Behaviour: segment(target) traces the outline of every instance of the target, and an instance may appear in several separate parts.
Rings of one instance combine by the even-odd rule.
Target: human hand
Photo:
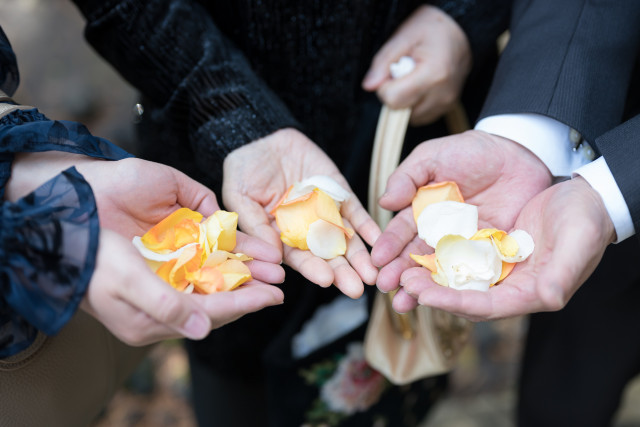
[[[380,230],[353,193],[346,181],[330,158],[303,134],[294,129],[284,129],[235,150],[226,157],[224,164],[222,196],[226,207],[239,213],[239,227],[250,235],[259,237],[283,251],[285,262],[309,280],[323,287],[328,287],[333,283],[345,294],[353,298],[359,297],[364,291],[363,283],[375,284],[377,269],[372,263],[368,252],[361,238],[371,245],[378,238]],[[348,240],[346,254],[327,261],[315,256],[311,252],[283,246],[275,222],[269,213],[290,185],[312,175],[328,175],[351,193],[351,197],[342,203],[341,212],[346,226],[354,228],[357,235]]]
[[[395,109],[411,107],[412,113],[410,121],[412,125],[424,125],[434,121],[450,110],[455,101],[459,98],[465,80],[471,68],[472,57],[469,43],[464,32],[452,18],[435,6],[425,5],[418,8],[399,28],[374,57],[370,68],[362,84],[363,88],[368,91],[376,91],[382,102]],[[415,69],[406,76],[395,80],[391,78],[389,70],[391,64],[403,56],[410,56],[416,63]]]
[[[615,240],[615,230],[600,196],[583,178],[579,177],[553,186],[536,196],[524,207],[514,227],[525,230],[531,234],[535,243],[534,253],[525,261],[517,264],[509,276],[497,285],[490,288],[488,292],[455,290],[432,283],[427,270],[423,268],[412,268],[403,273],[401,281],[404,291],[418,299],[418,303],[445,310],[474,321],[497,319],[544,311],[557,311],[564,307],[572,296],[592,273],[600,261],[607,246]]]
[[[102,228],[96,267],[80,307],[101,322],[118,338],[129,345],[140,346],[166,339],[184,336],[193,339],[202,339],[212,330],[248,314],[269,306],[282,303],[284,296],[280,289],[264,282],[279,283],[284,279],[284,270],[279,266],[259,261],[248,262],[254,279],[233,291],[202,295],[177,292],[153,273],[142,257],[127,239],[110,230]],[[267,245],[238,233],[238,250],[251,255],[264,250]]]
[[[161,164],[134,158],[112,161],[96,159],[81,155],[52,151],[36,153],[22,153],[16,156],[12,169],[12,177],[7,186],[6,198],[15,200],[33,190],[46,181],[71,166],[75,166],[91,186],[96,200],[101,226],[113,230],[130,239],[134,236],[143,234],[154,225],[180,207],[187,207],[208,216],[219,209],[215,195],[212,191],[173,168]]]
[[[433,182],[453,181],[457,183],[466,202],[478,206],[480,228],[511,229],[523,206],[532,198],[551,184],[551,174],[543,163],[532,153],[520,145],[507,139],[479,131],[469,131],[462,134],[431,140],[420,144],[400,165],[388,180],[386,191],[379,201],[381,206],[392,211],[399,211],[373,246],[372,257],[374,264],[383,267],[379,272],[377,284],[380,290],[387,292],[397,289],[402,271],[418,265],[408,257],[409,253],[422,254],[427,253],[429,247],[418,237],[411,206],[411,202],[418,188]],[[399,311],[408,311],[418,303],[400,292],[394,300],[394,308]]]

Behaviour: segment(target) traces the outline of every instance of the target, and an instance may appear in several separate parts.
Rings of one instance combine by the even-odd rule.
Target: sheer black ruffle
[[[1,206],[0,227],[0,251],[2,255],[0,265],[0,283],[3,297],[0,301],[0,342],[3,348],[0,352],[0,356],[12,354],[25,348],[34,338],[35,332],[29,325],[49,334],[54,334],[68,321],[77,308],[86,290],[94,269],[99,235],[99,221],[92,189],[74,167],[65,171],[15,203],[6,202]]]
[[[7,357],[24,349],[34,340],[38,329],[47,334],[55,334],[72,316],[84,294],[93,272],[98,245],[99,225],[96,203],[90,186],[74,168],[68,169],[15,203],[3,201],[4,189],[11,173],[11,166],[14,154],[22,152],[62,151],[115,161],[131,155],[107,141],[91,135],[85,126],[74,122],[49,120],[36,109],[14,111],[0,120],[0,357]]]

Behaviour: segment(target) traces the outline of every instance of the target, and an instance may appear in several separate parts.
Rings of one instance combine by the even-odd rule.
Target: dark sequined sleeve
[[[84,294],[93,272],[98,244],[99,223],[95,200],[90,186],[74,168],[65,171],[15,203],[4,201],[4,190],[11,173],[11,164],[15,153],[56,150],[87,155],[92,157],[113,160],[129,157],[128,153],[105,140],[95,137],[82,125],[74,122],[49,120],[35,109],[15,111],[0,119],[0,358],[12,355],[27,347],[33,341],[38,329],[47,334],[55,334],[72,316]]]
[[[491,51],[497,50],[496,39],[508,28],[512,7],[513,0],[430,0],[429,3],[441,9],[454,19],[464,31],[470,44],[475,66],[481,66],[485,65],[477,63],[491,56]]]
[[[222,162],[229,152],[249,142],[256,140],[284,127],[298,127],[297,123],[287,108],[252,70],[247,58],[219,30],[206,10],[197,1],[177,0],[73,0],[87,19],[85,35],[89,43],[155,106],[161,108],[170,119],[164,126],[188,127],[187,131],[178,133],[187,134],[198,163],[207,174],[220,175]]]

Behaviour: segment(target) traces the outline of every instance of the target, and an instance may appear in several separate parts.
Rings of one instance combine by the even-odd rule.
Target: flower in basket
[[[204,215],[186,208],[182,208],[175,211],[153,227],[142,236],[133,237],[133,243],[156,274],[177,290],[185,292],[209,293],[232,290],[251,279],[251,274],[244,262],[252,259],[244,254],[231,252],[236,246],[236,232],[238,215],[234,212],[219,210],[202,222]]]
[[[456,182],[442,182],[421,187],[414,198],[412,206],[419,237],[435,250],[433,254],[423,255],[410,254],[412,259],[432,272],[432,279],[438,284],[458,289],[487,290],[505,278],[512,270],[517,262],[523,261],[533,252],[534,242],[530,235],[525,230],[515,230],[510,233],[496,229],[478,229],[478,211],[476,206],[465,203]]]
[[[347,241],[355,232],[350,228],[345,227],[340,211],[341,203],[348,199],[349,193],[330,177],[321,175],[317,175],[306,179],[291,186],[271,212],[275,217],[280,233],[281,239],[286,245],[303,250],[309,250],[315,255],[324,259],[331,259],[346,253]]]
[[[362,343],[350,343],[347,349],[347,353],[340,361],[335,373],[321,388],[321,397],[331,411],[351,415],[357,412],[365,411],[378,402],[388,382],[383,375],[368,364],[364,355],[364,348]]]

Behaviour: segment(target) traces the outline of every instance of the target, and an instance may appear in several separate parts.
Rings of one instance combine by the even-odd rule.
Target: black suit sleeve
[[[624,102],[640,40],[640,2],[612,0],[605,1],[569,0],[520,0],[515,2],[510,27],[511,38],[501,57],[491,89],[480,117],[512,113],[537,113],[551,117],[576,129],[590,142],[622,122]]]
[[[596,145],[606,161],[630,211],[636,232],[640,230],[640,114],[595,140]]]

